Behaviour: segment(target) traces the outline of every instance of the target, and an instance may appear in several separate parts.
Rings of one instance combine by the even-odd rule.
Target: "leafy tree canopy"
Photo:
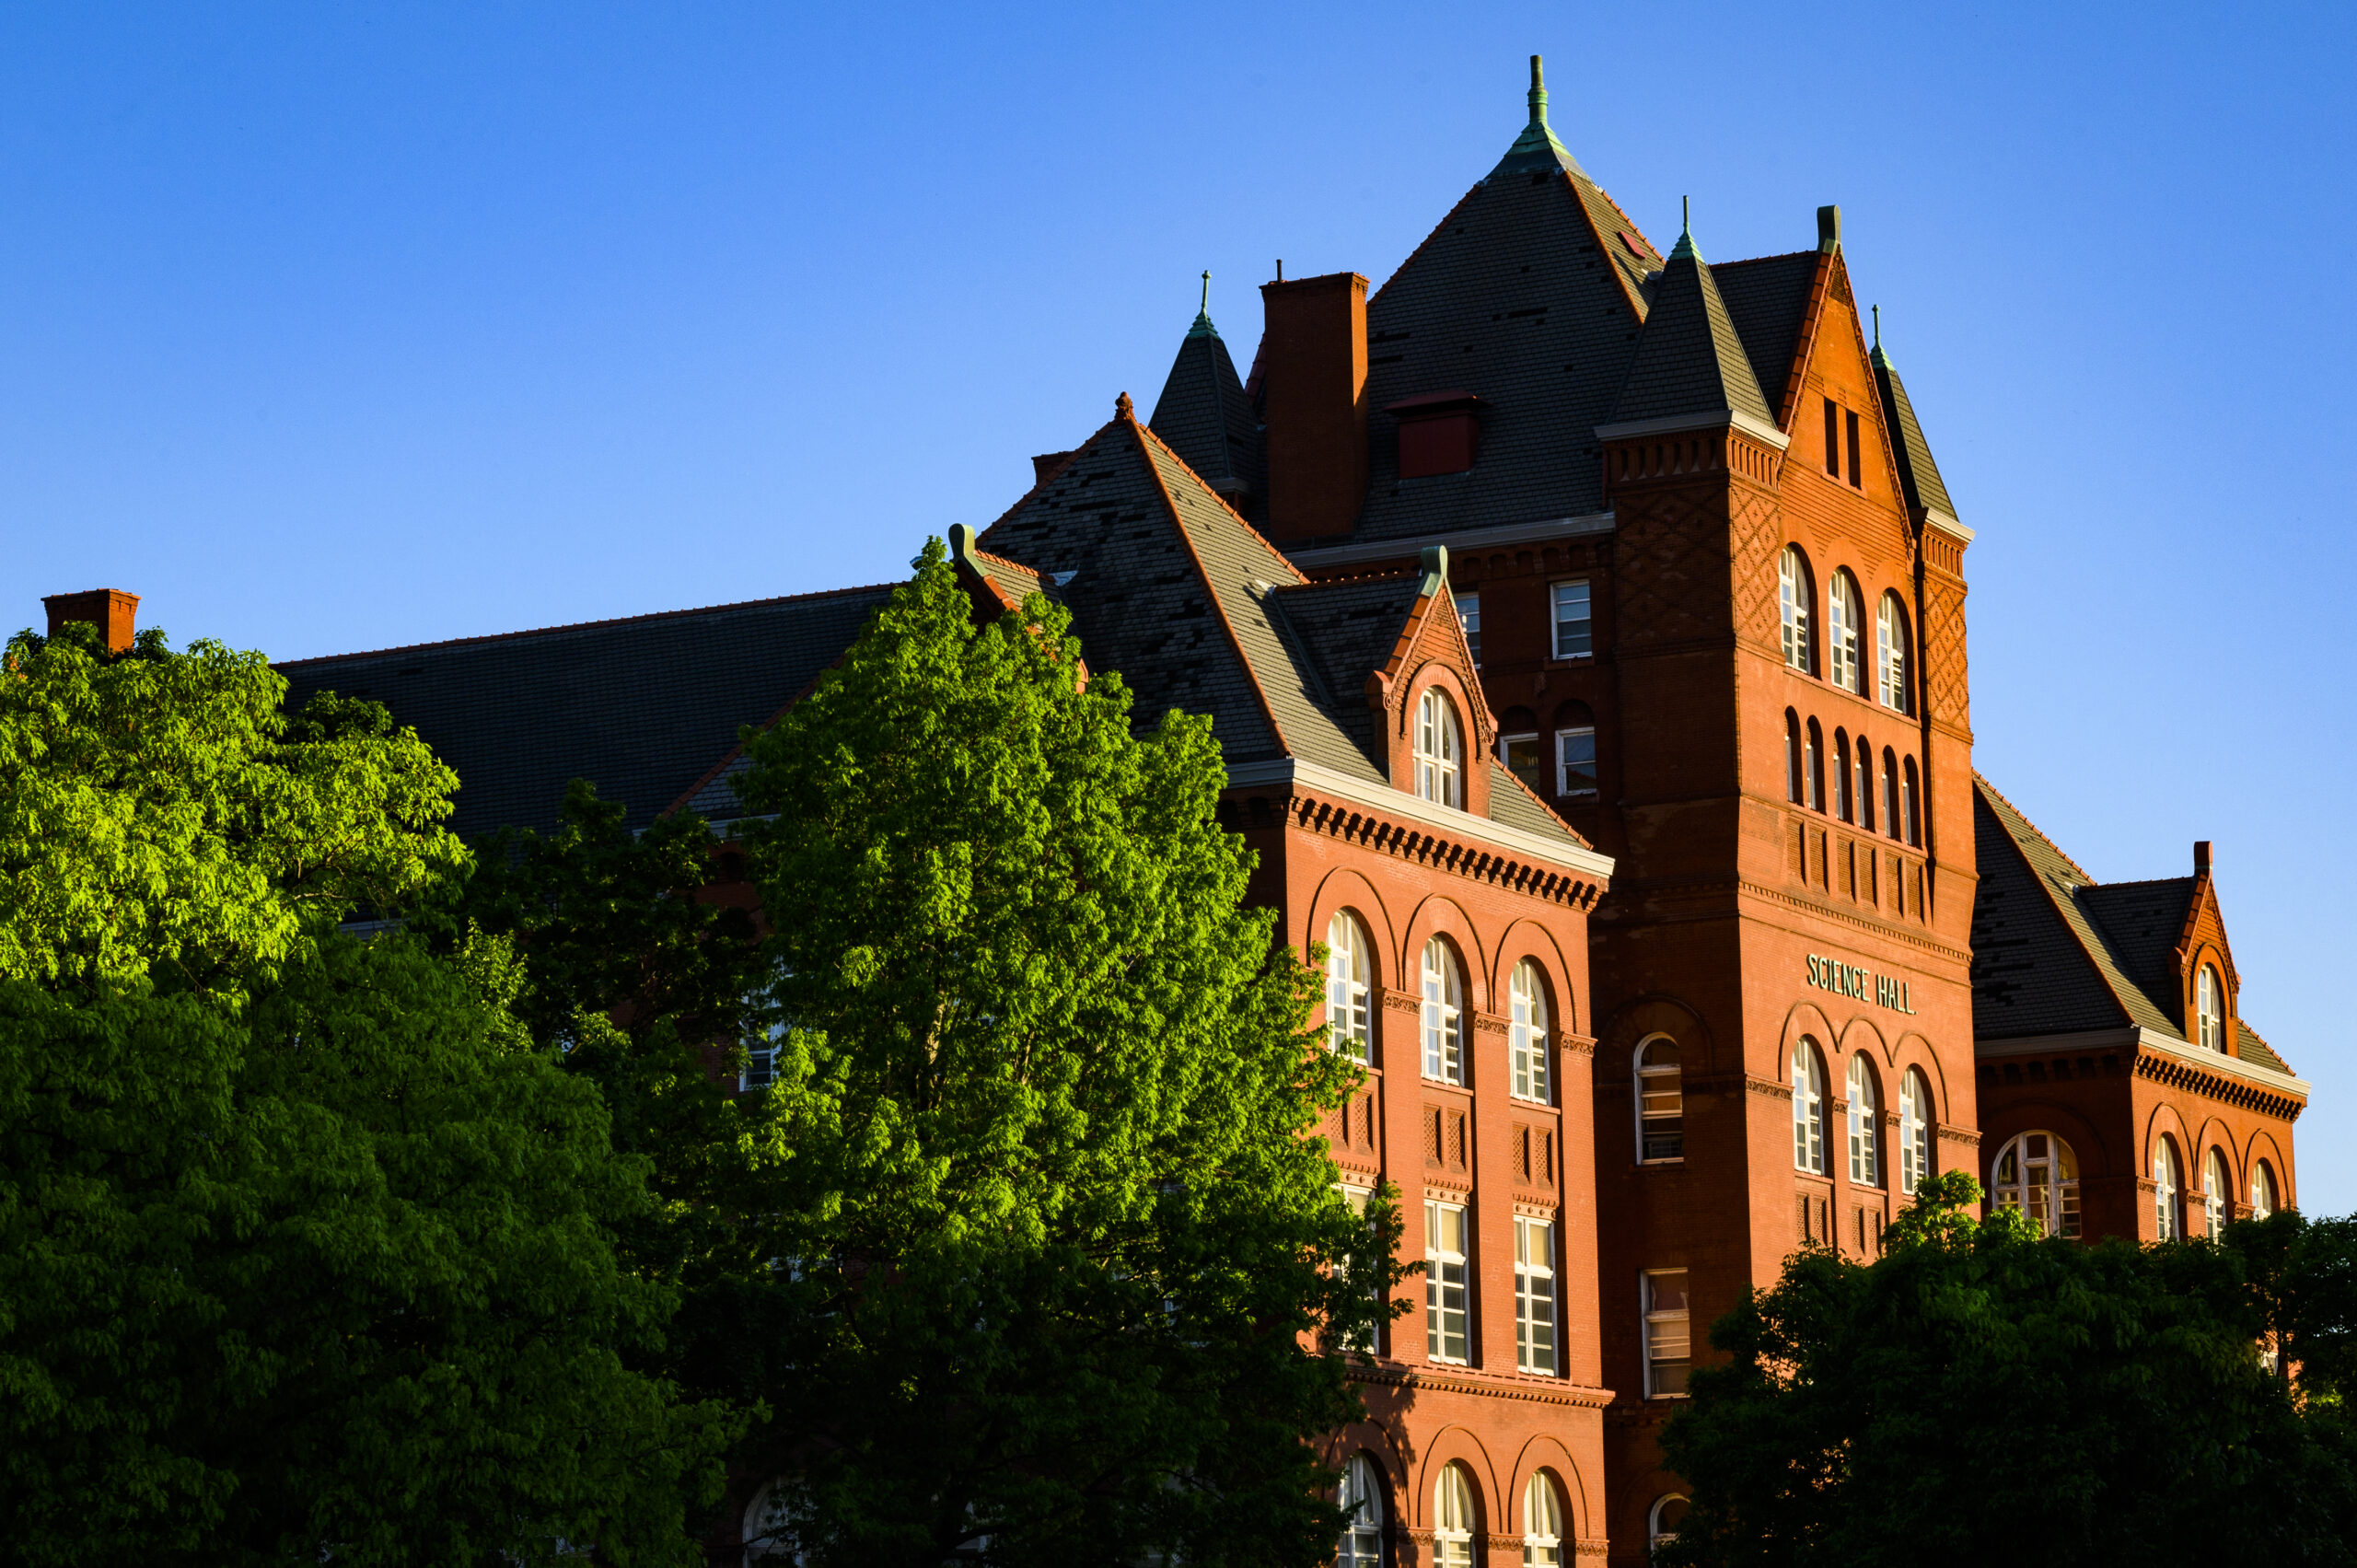
[[[2010,1211],[1975,1220],[1982,1193],[1966,1172],[1934,1177],[1887,1234],[1885,1257],[1864,1266],[1817,1249],[1794,1256],[1781,1281],[1714,1324],[1711,1342],[1732,1359],[1692,1374],[1690,1404],[1664,1431],[1669,1465],[1692,1481],[1692,1500],[1666,1561],[1716,1564],[2053,1564],[2160,1560],[2281,1563],[2346,1562],[2357,1537],[2349,1431],[2328,1412],[2302,1412],[2258,1361],[2267,1312],[2237,1250],[2203,1242],[2154,1247],[2042,1238]]]
[[[621,1269],[608,1235],[647,1205],[640,1165],[611,1151],[604,1105],[515,1024],[516,967],[501,942],[476,937],[436,958],[412,938],[340,935],[354,911],[399,915],[465,861],[439,825],[454,780],[425,749],[372,704],[319,699],[291,724],[278,714],[283,685],[259,657],[203,643],[176,654],[154,633],[119,657],[75,628],[55,639],[15,638],[0,682],[0,1539],[27,1562],[538,1562],[586,1544],[619,1563],[688,1561],[683,1509],[714,1486],[727,1423],[623,1363],[657,1341],[669,1296]]]

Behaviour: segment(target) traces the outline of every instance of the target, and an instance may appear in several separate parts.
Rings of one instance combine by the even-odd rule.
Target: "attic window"
[[[2198,1043],[2203,1050],[2224,1051],[2223,991],[2218,972],[2213,966],[2203,964],[2198,973],[2196,1003],[2198,1028]]]
[[[1384,410],[1397,420],[1399,479],[1407,480],[1465,472],[1473,466],[1479,440],[1479,412],[1483,401],[1469,391],[1453,390],[1420,395],[1389,405]]]

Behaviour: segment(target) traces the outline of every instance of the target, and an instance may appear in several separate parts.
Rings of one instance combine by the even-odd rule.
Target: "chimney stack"
[[[1366,277],[1347,273],[1262,285],[1265,313],[1263,389],[1269,473],[1269,534],[1275,541],[1295,542],[1345,534],[1355,525],[1368,485]]]
[[[2211,841],[2196,841],[2193,847],[2194,867],[2197,877],[2210,875],[2212,868],[2212,846]]]
[[[45,597],[43,602],[47,611],[48,635],[54,637],[65,624],[80,622],[97,626],[109,651],[119,653],[128,650],[133,645],[139,596],[119,590],[103,588]]]

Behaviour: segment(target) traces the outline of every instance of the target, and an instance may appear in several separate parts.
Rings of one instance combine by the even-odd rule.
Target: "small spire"
[[[1543,84],[1543,61],[1540,55],[1534,53],[1530,58],[1531,83],[1527,97],[1530,126],[1544,132],[1549,129],[1548,108],[1549,98]]]
[[[1879,306],[1876,304],[1871,307],[1874,336],[1873,346],[1877,352],[1881,349],[1879,328]]]
[[[1555,138],[1548,122],[1549,97],[1544,85],[1542,55],[1530,55],[1530,87],[1527,93],[1528,115],[1527,123],[1491,176],[1516,172],[1579,172],[1576,163]]]
[[[1132,400],[1127,392],[1123,391],[1117,396],[1115,407],[1115,418],[1120,421],[1134,422],[1134,411]]]
[[[1200,309],[1187,334],[1190,339],[1219,336],[1208,315],[1208,291],[1211,274],[1206,269],[1201,275],[1202,284],[1202,303]]]
[[[1682,226],[1680,238],[1670,254],[1670,260],[1688,258],[1699,259],[1699,251],[1694,242],[1690,227],[1690,197],[1681,197],[1681,216]]]

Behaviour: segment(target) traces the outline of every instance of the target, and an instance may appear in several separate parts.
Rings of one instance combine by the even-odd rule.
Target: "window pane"
[[[1536,793],[1545,793],[1544,765],[1539,736],[1534,733],[1504,737],[1502,743],[1503,760],[1508,771],[1519,778]]]
[[[1479,592],[1464,592],[1454,595],[1455,607],[1465,633],[1474,665],[1478,670],[1480,664],[1480,622]]]
[[[1568,796],[1595,794],[1596,787],[1596,755],[1595,732],[1591,727],[1557,731],[1557,745],[1559,766],[1559,794]]]
[[[1552,589],[1554,657],[1562,658],[1587,656],[1593,653],[1591,621],[1590,585],[1585,581],[1554,584]]]

